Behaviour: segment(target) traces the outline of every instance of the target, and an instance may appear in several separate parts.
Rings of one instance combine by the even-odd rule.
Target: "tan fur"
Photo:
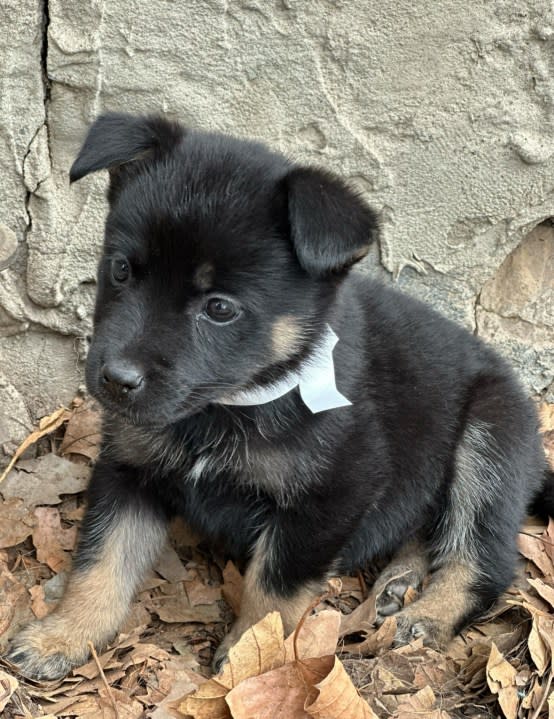
[[[118,524],[106,538],[103,550],[98,559],[90,569],[72,571],[64,595],[54,611],[42,621],[32,623],[17,636],[15,643],[17,651],[27,654],[22,661],[22,670],[52,678],[67,672],[70,667],[85,661],[89,653],[88,641],[97,647],[101,647],[114,636],[125,619],[136,590],[146,571],[151,565],[163,545],[165,537],[165,528],[147,516],[128,515],[121,517]],[[136,546],[139,540],[145,541],[144,549]]]
[[[468,563],[452,560],[436,571],[421,597],[397,614],[398,630],[400,635],[406,635],[407,630],[411,630],[411,639],[421,635],[427,644],[435,644],[442,648],[453,638],[458,622],[473,608],[470,587],[476,576],[476,572]],[[401,636],[402,641],[408,641],[409,637]]]
[[[237,642],[241,635],[270,612],[277,611],[281,614],[286,635],[291,633],[310,604],[323,590],[323,586],[315,582],[306,583],[290,596],[282,597],[268,593],[263,587],[262,576],[264,564],[270,560],[271,549],[266,542],[266,535],[262,535],[258,543],[253,557],[246,571],[243,588],[240,613],[231,630],[227,635],[216,653],[216,660],[225,656],[231,646]]]
[[[289,359],[300,348],[302,337],[302,329],[297,319],[292,316],[285,315],[276,320],[273,325],[271,334],[272,344],[272,348],[275,359],[280,361]]]
[[[193,283],[197,289],[204,291],[209,290],[213,286],[214,268],[211,263],[206,262],[199,266],[194,273]]]

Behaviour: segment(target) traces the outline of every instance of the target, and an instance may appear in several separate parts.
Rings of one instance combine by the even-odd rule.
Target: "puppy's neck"
[[[221,404],[233,406],[257,406],[266,404],[282,397],[297,387],[304,403],[314,414],[320,412],[353,404],[346,397],[339,392],[336,386],[333,350],[339,339],[328,323],[319,343],[311,354],[305,359],[297,370],[288,373],[281,379],[266,386],[260,386],[245,390],[220,400]]]

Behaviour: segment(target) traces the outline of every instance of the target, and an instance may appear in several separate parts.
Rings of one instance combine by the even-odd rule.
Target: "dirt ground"
[[[213,653],[240,605],[242,575],[232,563],[216,556],[182,525],[174,526],[170,545],[136,599],[131,614],[116,641],[61,682],[38,683],[17,675],[8,663],[0,659],[0,717],[84,717],[88,719],[191,718],[200,719],[291,719],[310,718],[327,719],[489,717],[512,719],[554,718],[554,696],[551,692],[554,657],[554,520],[547,526],[530,518],[520,534],[521,561],[515,582],[482,623],[470,627],[443,652],[416,643],[393,650],[394,618],[374,628],[375,604],[370,571],[330,581],[328,593],[308,608],[294,635],[285,639],[279,614],[269,615],[240,640],[223,672],[214,678],[210,669]],[[99,413],[93,402],[77,399],[70,410],[61,409],[46,418],[22,447],[21,456],[0,483],[0,650],[27,621],[45,616],[60,598],[84,508],[83,492],[99,445]],[[540,406],[545,445],[550,462],[554,462],[554,405]],[[406,603],[414,600],[413,591],[403,598]]]

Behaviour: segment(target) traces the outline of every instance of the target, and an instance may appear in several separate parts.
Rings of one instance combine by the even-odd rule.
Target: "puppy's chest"
[[[224,482],[227,488],[233,484],[272,496],[280,504],[288,504],[319,480],[325,467],[325,462],[321,455],[312,451],[310,444],[287,434],[269,439],[253,429],[248,433],[240,429],[217,428],[212,425],[203,431],[196,426],[192,432],[179,432],[171,431],[152,433],[137,427],[126,427],[123,432],[118,432],[112,441],[119,459],[134,465],[147,465],[161,475],[170,474],[193,486]]]
[[[191,465],[187,470],[187,480],[194,484],[216,482],[220,480],[231,481],[238,485],[262,492],[271,496],[281,505],[287,505],[317,481],[320,474],[321,464],[306,451],[295,451],[282,442],[272,442],[258,438],[253,439],[240,438],[235,442],[222,442],[212,447],[204,448],[194,454]]]

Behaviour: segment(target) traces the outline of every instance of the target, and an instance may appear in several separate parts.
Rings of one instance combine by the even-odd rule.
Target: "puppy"
[[[105,114],[95,121],[70,172],[72,182],[103,168],[110,172],[104,251],[99,266],[93,339],[86,368],[88,389],[105,407],[102,449],[88,489],[88,506],[65,595],[53,614],[23,630],[12,645],[10,657],[29,676],[52,679],[87,660],[87,641],[101,647],[116,633],[143,578],[163,548],[168,522],[178,515],[233,556],[247,560],[241,614],[216,655],[219,662],[241,633],[271,610],[279,610],[289,632],[330,575],[350,571],[378,557],[397,555],[383,575],[380,617],[397,610],[399,645],[417,636],[442,646],[470,620],[488,608],[513,578],[518,528],[531,501],[552,512],[552,477],[548,478],[534,410],[506,363],[478,339],[429,308],[349,269],[366,254],[377,229],[375,215],[345,183],[325,171],[296,165],[258,143],[189,130],[160,117]],[[399,600],[408,582],[416,586],[430,570],[433,577],[420,598],[405,609]],[[412,549],[400,587],[397,570],[406,566],[405,545]]]

